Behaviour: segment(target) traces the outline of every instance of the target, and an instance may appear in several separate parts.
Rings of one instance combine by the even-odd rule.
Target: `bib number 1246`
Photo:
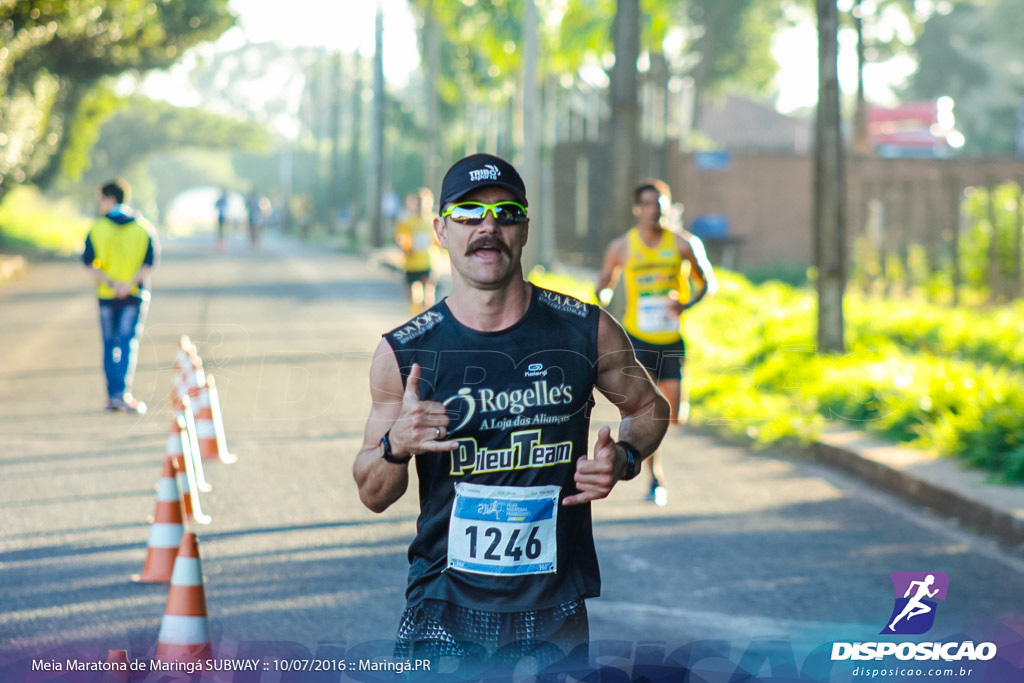
[[[523,575],[555,572],[557,568],[556,530],[559,493],[558,486],[532,487],[498,487],[461,483],[456,485],[456,496],[450,521],[448,552],[450,568],[475,573],[498,575]]]
[[[514,528],[502,552],[501,547],[504,540],[501,528],[491,526],[482,531],[487,540],[487,548],[481,555],[485,560],[500,561],[504,558],[510,558],[518,563],[524,556],[531,560],[539,559],[542,549],[542,545],[538,535],[540,527],[534,526],[529,529],[529,534],[525,542],[520,546],[521,529]],[[469,553],[472,558],[478,558],[478,536],[481,529],[475,525],[466,527],[466,533],[469,538]]]

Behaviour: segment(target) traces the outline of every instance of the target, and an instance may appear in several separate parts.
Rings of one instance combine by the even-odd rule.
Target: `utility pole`
[[[375,23],[375,50],[373,68],[373,108],[371,170],[370,174],[371,186],[369,195],[371,224],[371,243],[374,248],[380,248],[384,244],[382,205],[384,178],[384,127],[385,95],[383,65],[383,16],[381,0],[377,0]]]
[[[330,213],[327,221],[328,231],[333,235],[338,231],[339,213],[342,206],[343,196],[341,185],[341,124],[343,103],[342,80],[342,57],[340,52],[335,52],[330,59],[331,77],[329,81],[331,85],[331,99],[329,119],[330,153],[328,191],[328,209]]]
[[[543,206],[541,187],[538,125],[540,104],[537,80],[538,42],[538,22],[535,0],[524,0],[523,33],[523,58],[520,82],[522,89],[522,136],[520,150],[524,180],[530,194],[535,199],[535,205],[530,207],[530,212],[539,218],[540,214],[536,210]],[[552,258],[554,254],[541,255],[541,231],[554,230],[554,226],[544,225],[542,220],[531,221],[532,230],[522,256],[524,273],[528,274],[540,261]]]
[[[345,199],[350,207],[349,222],[349,233],[350,247],[357,247],[359,226],[364,215],[364,189],[362,184],[363,168],[362,150],[363,130],[363,92],[364,82],[363,78],[364,66],[358,51],[352,54],[352,85],[350,101],[350,118],[349,149]]]
[[[864,157],[871,154],[872,150],[868,128],[867,113],[867,106],[865,90],[865,74],[866,48],[864,40],[864,9],[862,0],[856,0],[852,10],[857,38],[857,90],[853,129],[854,143],[853,148],[855,155]]]
[[[819,94],[816,118],[814,161],[814,260],[817,271],[818,313],[818,348],[820,352],[842,353],[845,347],[843,303],[847,264],[844,154],[839,104],[838,57],[838,13],[837,0],[817,0],[819,51]]]

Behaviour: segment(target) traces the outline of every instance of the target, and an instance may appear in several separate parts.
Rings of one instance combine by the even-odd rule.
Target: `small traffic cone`
[[[182,537],[175,563],[166,607],[158,638],[156,659],[163,661],[196,661],[211,657],[212,649],[198,543],[195,535],[191,532],[185,532]]]
[[[168,435],[165,451],[166,456],[170,457],[176,473],[176,479],[183,512],[186,519],[193,519],[193,507],[191,497],[191,492],[184,460],[184,448],[187,444],[182,435],[184,420],[179,414],[176,419],[172,419],[171,425]]]
[[[172,459],[166,456],[157,488],[157,499],[148,541],[147,557],[142,572],[132,576],[132,581],[148,583],[163,583],[170,580],[178,549],[184,530],[180,496],[178,491]]]
[[[212,485],[206,480],[193,412],[190,397],[184,394],[181,398],[182,408],[180,414],[186,425],[182,432],[188,439],[188,449],[184,452],[191,455],[192,471],[195,476],[195,487],[204,492],[212,491]]]
[[[201,455],[203,460],[219,459],[216,430],[213,421],[209,392],[204,377],[204,385],[193,387],[189,394],[192,402],[193,416],[196,427],[196,435]]]
[[[218,455],[222,462],[226,464],[232,464],[237,462],[237,456],[229,452],[227,445],[218,391],[216,385],[215,378],[211,375],[207,375],[207,387],[212,419],[216,440]]]
[[[179,340],[179,350],[176,356],[174,366],[174,371],[176,375],[183,374],[186,364],[191,365],[191,355],[194,349],[190,339],[187,335],[183,335]]]
[[[176,409],[181,410],[181,397],[187,395],[202,381],[206,381],[203,375],[202,362],[197,349],[189,340],[186,347],[184,340],[175,361],[173,383],[171,394],[172,401]],[[187,336],[182,339],[187,341]]]
[[[177,475],[177,481],[182,504],[183,512],[187,520],[201,524],[208,524],[213,520],[209,516],[203,513],[200,502],[198,481],[196,475],[196,467],[202,467],[201,461],[197,462],[191,448],[191,438],[187,431],[187,423],[183,415],[179,413],[172,425],[172,433],[168,443],[168,456],[172,457]]]
[[[190,394],[192,401],[193,414],[196,426],[196,433],[201,455],[204,460],[217,459],[227,464],[231,464],[237,461],[237,457],[228,451],[224,434],[223,423],[215,381],[212,375],[205,375],[202,385],[193,388]]]

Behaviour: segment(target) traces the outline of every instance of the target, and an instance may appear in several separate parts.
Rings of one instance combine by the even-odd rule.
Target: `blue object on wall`
[[[702,214],[694,218],[691,225],[690,231],[698,237],[704,240],[726,239],[729,235],[730,221],[725,215],[719,214]]]
[[[704,171],[724,171],[729,170],[731,163],[731,153],[726,150],[719,150],[717,151],[699,151],[694,154],[694,159],[697,170]]]

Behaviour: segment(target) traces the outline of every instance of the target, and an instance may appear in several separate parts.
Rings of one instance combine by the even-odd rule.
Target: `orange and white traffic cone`
[[[237,456],[229,452],[226,441],[224,426],[219,397],[214,377],[211,375],[207,375],[207,384],[208,396],[211,412],[211,417],[214,429],[217,447],[218,455],[222,462],[226,464],[232,464],[237,462]]]
[[[196,434],[203,460],[218,459],[226,464],[231,464],[237,461],[237,457],[228,452],[223,427],[223,423],[215,381],[212,375],[205,375],[202,385],[194,388],[190,394],[196,428]]]
[[[192,394],[197,387],[205,384],[205,375],[203,369],[203,364],[196,347],[189,342],[189,346],[180,350],[175,363],[175,370],[171,394],[172,402],[176,409],[181,410],[181,398]]]
[[[193,387],[190,393],[191,402],[196,429],[196,435],[202,460],[218,459],[217,437],[212,418],[209,394],[204,376],[202,386]]]
[[[201,524],[208,524],[212,521],[211,517],[203,513],[199,495],[199,488],[195,470],[197,465],[191,449],[191,438],[187,431],[187,422],[182,414],[178,414],[172,424],[171,433],[168,438],[167,455],[172,457],[177,476],[177,481],[184,516],[187,520]],[[202,463],[198,462],[198,467],[202,467]]]
[[[170,457],[176,473],[176,477],[183,513],[186,519],[192,519],[193,509],[190,487],[184,462],[184,449],[188,441],[181,435],[185,424],[183,419],[179,414],[176,419],[172,419],[171,425],[168,435],[165,451],[166,456]]]
[[[191,404],[191,400],[187,394],[180,397],[182,408],[180,414],[186,425],[182,432],[188,439],[188,448],[184,451],[191,454],[192,470],[195,477],[195,487],[204,492],[212,491],[212,485],[206,480],[197,433],[196,425]]]
[[[132,576],[133,581],[147,583],[163,583],[170,580],[179,546],[184,530],[181,503],[171,457],[166,457],[157,487],[157,500],[147,546],[147,555],[142,573]]]
[[[163,661],[197,661],[213,656],[198,543],[195,535],[191,532],[184,532],[175,563],[166,607],[158,638],[156,659]]]
[[[175,375],[183,374],[186,364],[191,364],[191,355],[194,351],[194,347],[187,335],[183,335],[179,340],[179,349],[175,359],[174,368]]]
[[[196,469],[203,467],[203,461],[196,456],[191,449],[191,437],[188,433],[188,424],[180,413],[175,420],[178,432],[178,454],[174,460],[174,466],[178,474],[178,489],[181,494],[181,506],[189,520],[201,524],[209,524],[212,520],[211,516],[203,512],[203,505],[200,501],[199,493],[200,489]]]

